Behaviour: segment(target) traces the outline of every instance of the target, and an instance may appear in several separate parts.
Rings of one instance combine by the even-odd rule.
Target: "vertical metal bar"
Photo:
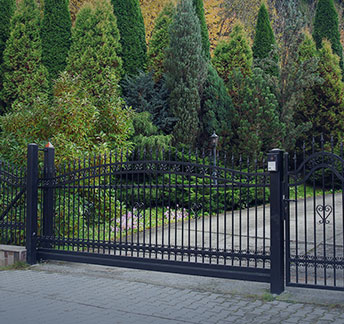
[[[188,262],[190,262],[191,256],[190,250],[191,248],[191,217],[191,178],[192,174],[191,167],[190,165],[190,174],[188,176],[189,179],[188,184]],[[190,164],[191,164],[191,152],[189,149],[188,162]]]
[[[36,249],[37,233],[37,214],[38,192],[38,145],[34,144],[28,144],[27,153],[27,209],[26,238],[27,260],[28,264],[35,264],[37,261],[37,253]]]
[[[306,183],[305,181],[303,185],[304,189],[303,195],[304,201],[303,200],[304,208],[304,238],[305,258],[307,259],[308,252],[307,235],[308,234],[307,227],[307,200]],[[308,281],[308,265],[306,262],[305,267],[305,282],[307,285]],[[306,158],[305,153],[306,147],[304,142],[303,147],[303,160],[304,162]],[[304,163],[303,172],[303,179],[306,175],[306,166]]]
[[[168,212],[167,210],[168,216],[168,260],[170,260],[171,254],[171,185],[172,187],[171,180],[171,165],[172,167],[171,160],[171,147],[169,147],[168,156],[169,165],[168,163],[169,168],[168,171],[169,175],[168,194]],[[164,213],[162,213],[162,216],[164,220]]]
[[[332,179],[331,178],[332,190],[332,204],[333,208],[332,213],[333,217],[332,219],[333,223],[332,225],[333,231],[332,235],[333,241],[333,260],[336,260],[336,218],[335,216],[336,212],[335,193],[335,182],[334,173],[335,172],[331,171],[331,175]],[[336,268],[334,265],[333,270],[333,286],[336,287],[336,278],[337,274],[336,272]],[[331,153],[334,154],[334,143],[333,136],[331,136]],[[333,168],[335,168],[335,165],[332,165]]]
[[[249,174],[247,177],[247,182],[249,186],[247,188],[247,204],[246,202],[247,207],[247,211],[246,228],[247,241],[246,244],[246,252],[249,253],[250,253],[249,249],[250,245],[249,240],[249,236],[250,218],[250,182],[251,178]],[[248,175],[250,172],[250,160],[251,159],[247,158],[247,169]],[[247,262],[247,267],[249,267],[249,261],[250,259],[248,257]]]
[[[276,168],[270,172],[270,227],[271,249],[271,276],[270,289],[271,293],[278,294],[282,293],[284,290],[284,233],[283,210],[283,150],[275,149],[268,154],[268,159],[269,163],[275,163]]]
[[[182,207],[181,205],[182,211],[182,218],[181,237],[181,247],[182,251],[181,255],[181,259],[183,262],[184,256],[184,198],[184,182],[185,174],[186,170],[184,162],[185,162],[184,151],[184,147],[182,150],[182,156],[181,161],[182,161],[181,165],[182,183]],[[178,203],[176,206],[176,216],[178,213]]]
[[[240,176],[239,183],[239,252],[242,256],[242,187],[241,185],[243,181],[242,180],[242,157],[240,154],[239,167]],[[242,266],[242,258],[240,255],[239,262],[239,266]]]
[[[147,164],[146,150],[144,147],[143,154],[143,203],[146,204],[146,182]],[[146,246],[146,205],[144,205],[143,214],[143,242],[142,247],[143,245],[143,258],[145,258]]]
[[[234,166],[234,155],[232,155],[231,162],[231,193],[232,193],[231,197],[232,211],[231,209],[232,227],[232,231],[231,236],[232,234],[231,250],[233,254],[235,250],[235,217],[234,208],[235,210],[234,197],[234,183],[235,179]],[[234,264],[234,258],[232,254],[231,260],[232,262],[231,261],[232,267]]]
[[[286,284],[290,283],[290,204],[288,203],[284,206],[286,206],[286,214],[285,212],[286,218],[285,217],[286,224]],[[289,200],[290,196],[289,195],[289,174],[288,176],[289,168],[289,155],[288,153],[284,153],[284,173],[285,175],[284,179],[285,185],[284,194],[286,199]]]
[[[44,167],[43,176],[45,185],[43,189],[43,237],[47,238],[52,239],[53,235],[54,235],[53,231],[54,215],[54,190],[53,185],[55,174],[55,167],[54,163],[55,151],[54,146],[50,145],[44,149]],[[50,248],[51,244],[49,243],[44,245],[44,247]]]

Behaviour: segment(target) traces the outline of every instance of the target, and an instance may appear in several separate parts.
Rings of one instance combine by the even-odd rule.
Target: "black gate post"
[[[275,149],[268,153],[268,170],[270,173],[270,246],[271,268],[270,292],[274,294],[281,294],[284,290],[284,235],[283,188],[283,154],[284,154],[283,150]]]
[[[43,200],[43,237],[48,239],[53,236],[53,230],[54,208],[54,190],[52,186],[53,185],[53,181],[55,174],[55,167],[54,163],[55,151],[53,146],[49,142],[44,149],[44,171],[43,175],[44,179]],[[51,244],[45,242],[43,246],[48,248],[51,247]]]
[[[26,238],[27,260],[28,264],[33,264],[37,263],[37,252],[36,248],[37,236],[37,214],[38,192],[38,145],[34,144],[28,144],[27,157],[27,209],[26,232]]]

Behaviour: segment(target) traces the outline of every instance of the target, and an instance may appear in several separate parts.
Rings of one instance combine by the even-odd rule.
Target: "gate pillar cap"
[[[45,148],[54,148],[54,147],[49,141],[45,146]]]

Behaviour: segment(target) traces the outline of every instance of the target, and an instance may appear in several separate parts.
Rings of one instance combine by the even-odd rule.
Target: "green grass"
[[[12,265],[0,267],[0,271],[17,270],[24,270],[30,267],[30,265],[25,262],[19,261]]]

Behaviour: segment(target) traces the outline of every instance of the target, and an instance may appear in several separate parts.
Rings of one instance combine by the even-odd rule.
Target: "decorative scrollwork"
[[[319,224],[323,224],[325,225],[330,223],[330,220],[329,222],[328,218],[331,214],[333,210],[332,206],[328,205],[319,205],[316,207],[316,211],[318,215],[319,215],[321,219],[319,220]]]

